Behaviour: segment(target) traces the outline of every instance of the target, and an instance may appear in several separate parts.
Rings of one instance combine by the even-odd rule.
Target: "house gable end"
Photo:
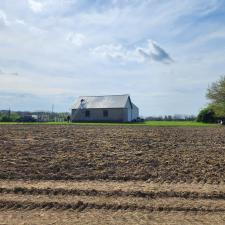
[[[129,108],[132,109],[133,107],[130,97],[131,96],[128,96],[125,106],[125,108]]]

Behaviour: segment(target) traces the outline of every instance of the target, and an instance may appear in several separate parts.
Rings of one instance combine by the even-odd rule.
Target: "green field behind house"
[[[161,126],[169,127],[167,126],[176,127],[180,127],[178,126],[185,127],[212,127],[219,126],[216,124],[210,124],[192,121],[144,121],[146,122],[132,123],[107,123],[100,122],[102,123],[92,122],[77,122],[73,123],[61,122],[28,122],[24,123],[20,122],[19,123],[15,122],[0,122],[0,125],[17,125],[21,124],[32,125],[71,125],[69,126],[78,125],[104,125],[113,126],[117,125],[124,126],[150,126],[154,127]]]

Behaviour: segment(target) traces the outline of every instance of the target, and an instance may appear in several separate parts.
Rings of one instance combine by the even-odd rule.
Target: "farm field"
[[[225,127],[161,127],[133,126],[97,126],[35,125],[5,125],[0,127],[0,224],[123,224],[225,224]]]
[[[217,124],[212,124],[200,122],[192,121],[146,121],[142,122],[137,122],[123,123],[119,123],[111,122],[113,123],[101,122],[69,122],[71,123],[65,122],[0,122],[0,125],[22,125],[20,124],[27,125],[71,125],[69,126],[78,125],[97,126],[139,126],[164,127],[211,127],[215,127],[219,125]]]

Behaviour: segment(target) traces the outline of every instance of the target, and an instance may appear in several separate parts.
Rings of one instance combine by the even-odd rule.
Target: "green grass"
[[[191,127],[195,126],[200,127],[208,127],[217,126],[217,124],[210,124],[198,122],[192,121],[146,121],[145,124],[149,126],[178,126]]]
[[[203,123],[192,121],[144,121],[146,122],[134,123],[105,123],[81,122],[72,123],[62,122],[29,122],[25,123],[7,122],[0,122],[0,125],[17,125],[21,124],[30,125],[104,125],[113,126],[117,125],[124,126],[149,126],[156,127],[160,126],[165,127],[212,127],[219,126],[216,124],[211,124]]]

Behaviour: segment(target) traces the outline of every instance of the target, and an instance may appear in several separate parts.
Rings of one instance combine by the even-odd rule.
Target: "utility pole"
[[[9,120],[10,119],[11,113],[10,107],[9,106],[8,115]]]
[[[54,104],[52,104],[52,122],[54,119],[54,114],[53,116],[54,110]]]

